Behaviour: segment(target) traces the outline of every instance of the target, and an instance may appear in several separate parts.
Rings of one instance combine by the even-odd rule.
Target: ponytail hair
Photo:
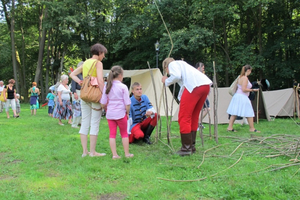
[[[120,75],[123,75],[123,68],[120,66],[113,66],[111,69],[107,78],[107,82],[106,89],[105,93],[108,94],[109,94],[110,91],[112,87],[113,80]]]
[[[247,64],[248,65],[243,66],[241,71],[240,76],[245,76],[246,71],[248,70],[252,70],[252,67],[251,66]]]

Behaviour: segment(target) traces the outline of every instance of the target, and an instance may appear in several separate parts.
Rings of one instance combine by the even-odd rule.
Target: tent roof
[[[125,70],[124,69],[123,74],[124,72],[123,77],[129,78],[133,76],[137,76],[145,73],[149,73],[149,69],[141,69],[137,70]],[[103,74],[105,75],[105,74],[110,72],[110,70],[103,70]],[[156,71],[158,70],[159,72],[159,69],[157,68],[153,68],[155,69],[151,69],[151,71]],[[150,77],[149,77],[150,79],[152,78]]]
[[[289,89],[285,89],[270,91],[265,91],[263,92],[266,103],[266,106],[268,111],[271,116],[293,116],[294,112],[294,101],[295,99],[294,92],[293,88],[287,88]]]
[[[142,85],[143,93],[143,94],[147,95],[154,108],[157,110],[161,116],[166,116],[165,106],[165,99],[163,90],[162,75],[161,71],[157,68],[154,68],[150,70],[149,69],[133,70],[124,70],[123,75],[124,77],[131,78],[131,82],[130,84],[131,86],[134,82],[138,82]],[[178,107],[178,105],[176,101],[172,101],[172,94],[169,88],[167,87],[166,89],[167,93],[168,109],[168,113],[170,113],[173,104],[173,114],[175,109],[176,111]],[[103,74],[105,75],[105,74],[110,72],[110,70],[103,70]],[[151,73],[152,71],[153,79],[155,81],[152,81]],[[160,110],[159,112],[159,108],[160,106]],[[130,87],[129,90],[131,90]]]

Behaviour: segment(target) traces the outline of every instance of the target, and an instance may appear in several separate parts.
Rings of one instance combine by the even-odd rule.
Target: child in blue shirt
[[[48,114],[51,118],[53,115],[53,110],[55,103],[54,101],[55,97],[55,96],[52,90],[49,90],[49,94],[48,92],[46,99],[48,100]]]

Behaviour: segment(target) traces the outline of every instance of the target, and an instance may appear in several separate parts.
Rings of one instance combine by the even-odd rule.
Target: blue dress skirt
[[[31,96],[30,99],[30,109],[33,110],[38,108],[37,104],[38,100],[38,96]]]

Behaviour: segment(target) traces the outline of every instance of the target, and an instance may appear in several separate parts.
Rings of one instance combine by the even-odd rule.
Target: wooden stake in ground
[[[258,125],[259,121],[259,100],[260,94],[259,96],[260,92],[260,87],[257,93],[257,106],[256,111],[257,119],[256,117],[257,121],[256,119]]]
[[[210,111],[207,107],[207,112],[208,110],[207,114],[209,119],[209,132],[210,140],[212,136],[211,133],[211,120]]]
[[[218,144],[218,118],[217,114],[218,102],[218,90],[216,76],[215,61],[213,61],[213,68],[214,72],[213,81],[213,85],[214,101],[214,135],[216,143]]]
[[[203,127],[202,123],[203,113],[203,106],[201,112],[200,110],[201,113],[200,118],[201,118],[200,122],[202,126],[201,128],[199,125],[200,139],[201,137],[202,147],[204,147],[203,130],[202,127]],[[206,104],[206,103],[207,102],[203,103]]]
[[[295,93],[296,103],[296,110],[298,118],[300,119],[299,103],[299,95],[298,90],[300,89],[299,85],[299,83],[295,89]]]
[[[147,60],[147,63],[150,73],[153,86],[155,97],[156,108],[157,116],[157,124],[158,122],[158,116],[160,115],[159,111],[161,110],[158,110],[157,94],[157,93],[155,84],[152,70],[151,69],[149,62]],[[155,129],[156,129],[155,142],[157,142],[158,134],[158,124]]]

